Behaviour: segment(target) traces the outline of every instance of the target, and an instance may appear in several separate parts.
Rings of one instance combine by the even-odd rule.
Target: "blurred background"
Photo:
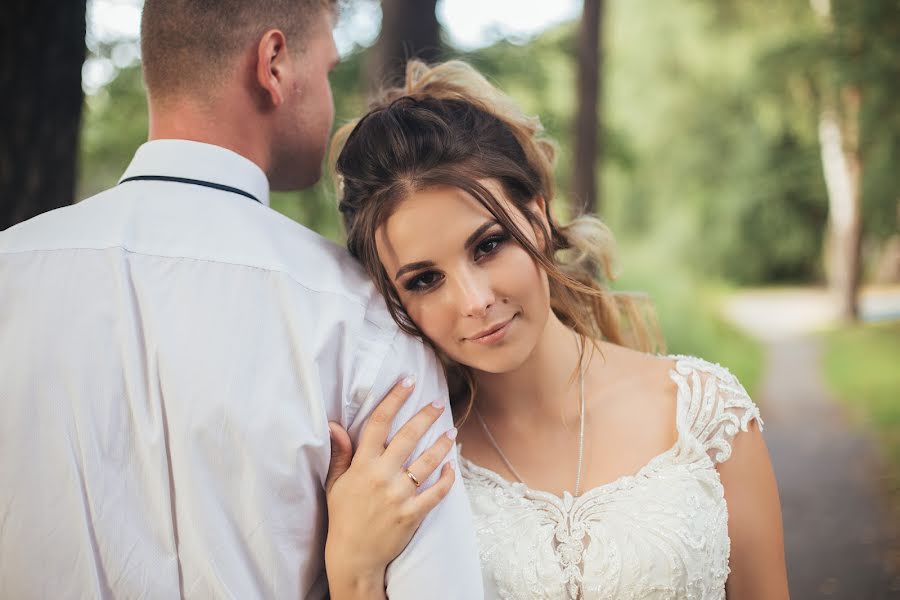
[[[593,211],[610,224],[619,239],[619,289],[648,291],[657,308],[670,352],[698,355],[731,368],[760,404],[781,492],[793,598],[900,598],[898,531],[900,520],[900,94],[900,4],[895,0],[571,0],[358,0],[345,3],[335,34],[343,61],[332,76],[338,125],[361,114],[374,85],[397,76],[411,55],[433,60],[460,58],[472,63],[540,120],[559,145],[557,213],[562,220],[582,211]],[[138,42],[141,0],[12,1],[0,9],[0,229],[113,186],[146,136],[147,121]],[[273,195],[272,207],[340,243],[342,235],[330,182],[325,179],[309,191]]]

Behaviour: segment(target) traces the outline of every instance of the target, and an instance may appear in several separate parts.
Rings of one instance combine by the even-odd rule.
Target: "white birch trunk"
[[[860,255],[861,227],[861,162],[859,154],[859,138],[858,125],[860,106],[860,91],[855,88],[845,88],[834,103],[828,89],[823,89],[818,131],[822,164],[828,199],[828,228],[825,245],[825,267],[830,286],[839,301],[841,315],[848,320],[859,319],[858,294],[861,272]],[[832,25],[829,0],[810,0],[812,8],[830,29]]]

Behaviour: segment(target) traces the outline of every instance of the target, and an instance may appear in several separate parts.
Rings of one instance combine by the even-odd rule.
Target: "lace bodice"
[[[722,367],[694,357],[672,356],[676,364],[670,375],[677,387],[677,440],[671,448],[653,458],[636,473],[589,490],[575,499],[567,492],[562,497],[528,488],[525,484],[509,482],[496,473],[461,457],[461,470],[474,514],[487,599],[675,599],[724,600],[729,566],[728,512],[716,466],[731,456],[731,440],[755,418],[762,426],[758,410],[736,378]]]

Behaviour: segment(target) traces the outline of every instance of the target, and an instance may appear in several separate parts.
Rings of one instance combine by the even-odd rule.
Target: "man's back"
[[[130,181],[75,206],[49,213],[0,234],[0,375],[4,397],[0,407],[0,557],[0,596],[321,597],[326,593],[322,556],[326,523],[322,488],[330,458],[327,420],[340,421],[356,436],[375,397],[402,369],[420,373],[422,405],[445,391],[432,356],[398,332],[377,294],[348,254],[262,205],[267,196],[265,176],[246,160],[220,148],[170,139],[143,146],[126,176],[188,175],[263,197],[261,202],[230,191],[177,181]],[[453,519],[468,524],[457,497]],[[461,549],[475,553],[465,534]]]

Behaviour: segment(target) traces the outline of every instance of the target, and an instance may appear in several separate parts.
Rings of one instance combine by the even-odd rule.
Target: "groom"
[[[327,73],[338,61],[331,31],[336,7],[325,0],[145,0],[141,42],[150,114],[149,142],[141,146],[117,186],[75,205],[47,213],[0,233],[0,598],[323,598],[327,593],[323,557],[326,519],[323,486],[330,460],[328,420],[339,421],[356,437],[376,402],[403,373],[417,375],[417,390],[396,421],[402,423],[430,401],[447,396],[436,358],[395,326],[379,296],[349,254],[268,208],[270,190],[298,190],[317,181],[334,113]],[[454,488],[388,570],[386,585],[390,598],[478,598],[483,594],[468,506],[458,476]],[[452,426],[447,410],[418,451]]]

